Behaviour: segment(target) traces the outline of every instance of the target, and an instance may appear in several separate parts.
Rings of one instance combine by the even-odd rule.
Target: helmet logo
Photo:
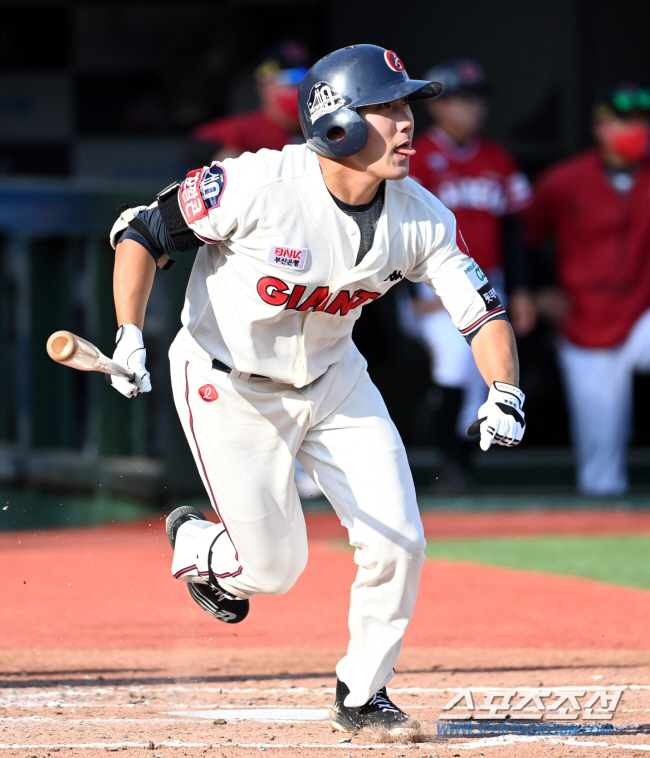
[[[320,81],[313,86],[310,92],[307,105],[308,107],[310,118],[312,124],[322,116],[344,107],[345,101],[337,91],[328,83],[324,81]]]
[[[384,56],[386,63],[391,70],[398,72],[404,72],[405,70],[404,64],[394,51],[386,50]]]

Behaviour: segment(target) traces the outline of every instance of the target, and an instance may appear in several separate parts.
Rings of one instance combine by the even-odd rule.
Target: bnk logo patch
[[[271,264],[297,270],[303,270],[306,264],[308,249],[301,249],[277,246],[271,246],[267,260]]]

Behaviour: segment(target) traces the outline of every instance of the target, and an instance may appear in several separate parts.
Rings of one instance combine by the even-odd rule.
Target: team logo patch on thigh
[[[214,386],[210,384],[207,384],[199,388],[198,393],[202,399],[206,402],[212,402],[218,398],[218,393]]]

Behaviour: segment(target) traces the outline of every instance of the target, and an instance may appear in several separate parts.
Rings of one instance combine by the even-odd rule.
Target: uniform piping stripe
[[[227,526],[220,513],[211,485],[196,436],[193,424],[193,416],[189,401],[189,388],[188,371],[189,361],[186,361],[185,367],[186,389],[185,396],[189,414],[190,427],[194,441],[196,446],[197,452],[212,501],[215,510],[230,539]],[[214,575],[221,578],[230,577],[235,577],[242,573],[243,567],[240,565],[237,571],[233,573],[229,573]]]
[[[502,307],[489,312],[483,316],[467,328],[460,330],[461,334],[465,335],[472,331],[484,322],[494,317],[495,316],[505,314],[505,309]]]
[[[178,571],[173,575],[176,579],[185,574],[193,570],[197,569],[196,563],[195,565],[190,566],[182,569]]]

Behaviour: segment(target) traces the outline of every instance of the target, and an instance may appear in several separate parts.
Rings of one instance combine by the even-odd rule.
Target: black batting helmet
[[[308,147],[319,155],[332,158],[346,158],[360,151],[366,143],[368,135],[366,123],[356,111],[358,107],[392,101],[407,97],[412,100],[434,97],[442,91],[443,87],[439,82],[410,79],[400,58],[393,52],[374,45],[362,44],[339,49],[322,58],[310,69],[300,85],[298,100],[300,122]]]

